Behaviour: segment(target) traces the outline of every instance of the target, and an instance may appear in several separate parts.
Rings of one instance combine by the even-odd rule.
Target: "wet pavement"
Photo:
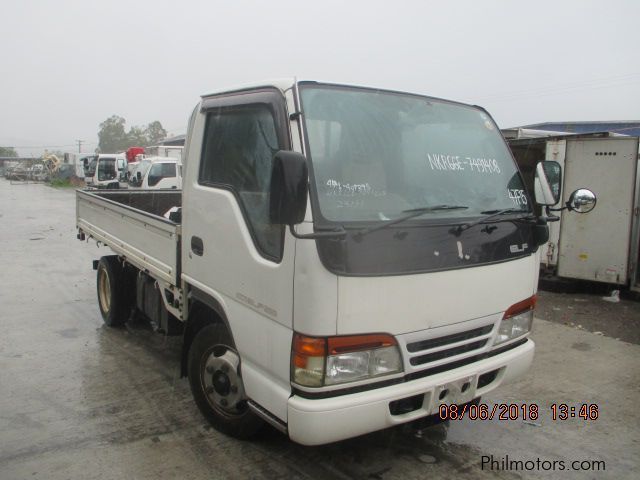
[[[179,340],[154,334],[144,323],[132,323],[121,329],[104,328],[97,306],[92,260],[111,252],[94,244],[75,240],[75,199],[72,189],[54,189],[41,184],[13,185],[0,178],[0,264],[2,268],[0,298],[0,479],[148,479],[287,478],[336,479],[617,478],[639,478],[640,416],[636,404],[640,390],[640,346],[556,323],[537,320],[533,336],[538,346],[532,370],[518,382],[504,386],[481,400],[490,406],[503,403],[539,407],[537,420],[489,421],[459,420],[420,430],[404,426],[321,447],[301,447],[269,428],[255,441],[242,442],[226,437],[208,426],[193,403],[186,379],[179,378]],[[482,458],[492,456],[499,468],[502,460],[565,461],[565,471],[544,471],[545,463],[529,472],[481,469]],[[552,403],[579,407],[584,403],[597,405],[598,420],[552,420]],[[604,461],[606,471],[568,471],[573,460]]]

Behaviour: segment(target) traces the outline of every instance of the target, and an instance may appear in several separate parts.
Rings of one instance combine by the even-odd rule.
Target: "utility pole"
[[[78,153],[83,153],[81,152],[81,148],[83,141],[83,140],[76,140],[76,142],[78,145]]]

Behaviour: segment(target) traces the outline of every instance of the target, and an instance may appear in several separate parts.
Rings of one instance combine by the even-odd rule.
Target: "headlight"
[[[533,313],[536,301],[536,295],[528,299],[511,306],[506,312],[500,324],[494,346],[524,335],[531,331],[533,317]]]
[[[402,368],[402,361],[396,341],[392,336],[383,334],[348,336],[320,338],[316,337],[308,337],[295,333],[293,342],[292,355],[292,381],[297,384],[312,387],[316,387],[346,383],[401,372]]]

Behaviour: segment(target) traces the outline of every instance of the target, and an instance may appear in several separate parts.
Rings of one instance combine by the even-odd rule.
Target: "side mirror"
[[[587,213],[594,209],[596,205],[597,199],[596,195],[591,190],[582,188],[572,192],[566,204],[569,211],[574,211],[578,213]]]
[[[562,175],[562,170],[560,164],[554,161],[545,161],[537,163],[534,181],[534,190],[536,202],[540,205],[547,206],[552,206],[558,203],[560,199],[560,190]]]
[[[271,222],[275,224],[294,225],[302,222],[306,213],[308,192],[308,170],[306,158],[302,154],[289,151],[278,151],[274,156],[272,165],[269,209]]]

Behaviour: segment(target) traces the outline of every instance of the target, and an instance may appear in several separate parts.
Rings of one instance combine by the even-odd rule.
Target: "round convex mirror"
[[[582,188],[576,190],[571,194],[567,203],[567,207],[572,211],[575,211],[579,213],[587,213],[591,211],[595,207],[597,199],[595,194],[591,190]]]

